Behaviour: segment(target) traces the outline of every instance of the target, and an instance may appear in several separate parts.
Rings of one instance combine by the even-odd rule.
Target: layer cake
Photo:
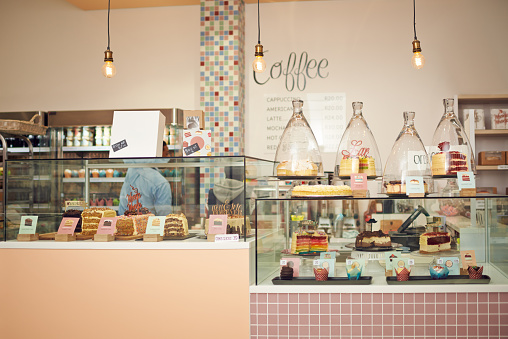
[[[101,218],[106,217],[115,217],[117,213],[113,210],[108,208],[100,207],[94,207],[83,210],[81,214],[82,220],[82,229],[81,234],[86,235],[96,235],[99,224]]]
[[[164,237],[183,237],[189,235],[188,228],[188,222],[186,216],[182,213],[180,214],[168,214],[166,217],[164,227]]]
[[[356,237],[355,246],[357,248],[385,247],[391,247],[391,239],[389,235],[385,234],[380,230],[378,231],[366,231],[362,232]]]
[[[451,250],[451,242],[450,233],[444,232],[431,232],[420,235],[420,253],[432,253]]]

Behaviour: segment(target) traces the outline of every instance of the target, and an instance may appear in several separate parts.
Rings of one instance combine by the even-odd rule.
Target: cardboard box
[[[401,220],[381,220],[380,224],[380,228],[384,233],[388,233],[390,231],[395,231],[402,225],[403,221]]]
[[[193,129],[204,129],[204,112],[201,110],[184,110],[183,113],[183,123],[184,129],[192,130]]]
[[[164,135],[165,121],[165,116],[159,111],[114,111],[113,122],[111,133],[111,143],[109,155],[110,158],[162,157],[162,143]]]
[[[463,109],[464,115],[465,122],[464,125],[468,127],[466,127],[466,131],[469,131],[469,127],[470,122],[473,118],[471,117],[474,117],[474,121],[475,129],[485,129],[485,117],[484,110],[482,109]]]
[[[481,151],[483,152],[479,152],[479,165],[504,165],[506,162],[506,152],[502,151]]]
[[[478,187],[476,188],[477,194],[482,193],[493,194],[497,194],[497,187]]]
[[[212,156],[211,139],[211,130],[184,130],[183,135],[183,156]]]
[[[508,109],[491,109],[491,128],[494,129],[507,129],[508,127]]]

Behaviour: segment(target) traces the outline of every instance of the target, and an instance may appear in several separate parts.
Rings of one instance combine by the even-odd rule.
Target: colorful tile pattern
[[[213,156],[244,155],[244,126],[245,70],[244,47],[245,25],[245,0],[216,1],[208,0],[201,0],[200,18],[201,22],[200,37],[200,96],[201,106],[205,114],[205,129],[212,129],[212,152]],[[201,179],[201,184],[204,189],[201,200],[203,215],[206,196],[214,173],[205,174]]]
[[[446,338],[450,339],[495,338],[508,338],[508,293],[357,293],[353,294],[339,293],[252,293],[250,304],[251,339],[328,338],[351,339],[355,338],[374,339],[393,339],[398,338],[415,339]]]

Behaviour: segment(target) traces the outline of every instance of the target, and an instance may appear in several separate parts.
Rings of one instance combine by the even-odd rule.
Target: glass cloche
[[[432,140],[432,146],[430,150],[431,169],[433,177],[443,178],[448,177],[457,177],[457,172],[466,171],[470,171],[475,172],[475,168],[474,155],[472,151],[471,145],[465,132],[458,118],[454,112],[454,99],[443,99],[445,111],[437,127]]]
[[[353,115],[341,139],[337,153],[335,167],[335,176],[345,179],[350,177],[351,173],[366,173],[368,178],[376,178],[381,176],[382,168],[382,163],[376,142],[372,133],[362,114],[363,102],[353,102]]]
[[[424,146],[414,125],[415,112],[403,112],[404,121],[404,125],[396,140],[386,163],[383,174],[383,193],[390,195],[406,195],[406,178],[409,176],[423,177],[425,194],[431,192],[432,186],[431,174],[428,156]]]
[[[317,141],[302,111],[303,101],[296,99],[293,103],[293,114],[288,123],[281,137],[275,156],[274,175],[278,177],[315,177],[324,175],[321,155]]]

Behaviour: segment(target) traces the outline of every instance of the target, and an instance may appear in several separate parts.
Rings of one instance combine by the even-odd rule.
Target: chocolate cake
[[[368,231],[365,231],[359,234],[356,238],[355,247],[358,248],[382,247],[391,247],[391,240],[389,235],[385,234],[380,230],[372,232]]]
[[[292,267],[284,266],[281,269],[280,276],[281,280],[292,280],[293,278],[293,269]]]

